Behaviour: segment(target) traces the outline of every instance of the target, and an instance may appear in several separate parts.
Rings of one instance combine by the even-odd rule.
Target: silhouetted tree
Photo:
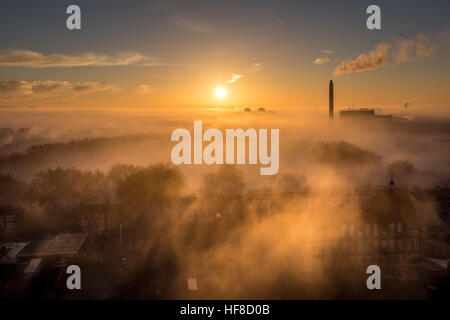
[[[177,200],[183,185],[183,177],[179,169],[171,165],[157,164],[143,168],[139,168],[119,182],[117,186],[117,193],[120,200],[130,211],[127,217],[129,221],[129,226],[137,237],[143,237],[154,236],[166,232],[170,218],[167,210],[173,202]]]
[[[26,189],[26,184],[22,183],[11,176],[0,173],[0,205],[16,206],[21,199]]]
[[[112,166],[107,176],[107,177],[112,183],[115,188],[122,182],[132,174],[133,174],[144,168],[142,167],[136,166],[132,164],[123,164],[119,163],[121,164],[116,164]]]
[[[291,174],[282,174],[277,181],[276,187],[276,191],[281,192],[293,192],[298,191],[301,189],[304,182],[304,178],[302,177],[301,181],[293,175]]]
[[[244,190],[245,184],[242,175],[241,171],[237,170],[234,166],[230,165],[223,165],[218,169],[216,173],[210,173],[205,175],[203,179],[203,184],[201,188],[201,193],[206,196],[240,196]]]
[[[83,171],[73,168],[65,169],[59,168],[38,172],[30,184],[27,191],[27,199],[31,201],[36,201],[40,204],[52,209],[78,206],[81,202],[86,203],[96,203],[108,200],[110,191],[108,183],[103,174],[98,171]]]
[[[222,220],[226,219],[230,223],[230,227],[235,223],[241,221],[245,215],[244,204],[242,198],[245,186],[242,172],[231,165],[223,165],[214,173],[206,174],[203,179],[203,184],[201,188],[201,193],[206,197],[205,205],[206,212],[216,217],[217,219]]]

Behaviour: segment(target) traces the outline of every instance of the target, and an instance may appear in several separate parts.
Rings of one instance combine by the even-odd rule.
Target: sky
[[[210,0],[188,1],[163,0],[153,1],[120,1],[116,0],[74,1],[38,1],[9,0],[0,2],[0,106],[76,108],[143,108],[147,109],[170,108],[241,107],[292,108],[326,107],[328,103],[328,81],[335,80],[336,103],[338,107],[356,106],[371,107],[413,106],[417,108],[441,108],[450,114],[450,58],[450,2],[446,0],[424,1],[323,1]],[[366,7],[375,3],[381,7],[381,30],[368,30],[366,26]],[[66,25],[66,7],[76,3],[81,9],[81,30],[67,30]],[[215,95],[216,88],[224,88],[227,94],[223,99]]]

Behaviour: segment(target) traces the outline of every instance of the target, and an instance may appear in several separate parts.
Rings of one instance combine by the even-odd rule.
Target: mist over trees
[[[16,203],[20,200],[24,193],[26,189],[26,184],[17,180],[10,175],[6,174],[0,173],[0,205],[11,205]]]
[[[292,174],[282,174],[279,179],[278,179],[275,187],[275,191],[282,192],[294,192],[299,191],[303,188],[305,188],[305,181],[304,177],[299,178]]]
[[[183,177],[178,169],[171,165],[155,164],[147,167],[137,168],[122,166],[113,168],[112,176],[122,175],[116,186],[116,190],[119,201],[125,205],[133,214],[131,225],[132,224],[137,237],[144,236],[149,234],[164,234],[169,223],[168,210],[171,204],[178,199],[183,183]]]
[[[380,156],[370,151],[357,146],[345,141],[340,140],[338,141],[304,141],[299,144],[299,149],[312,160],[320,163],[336,167],[337,168],[345,168],[355,166],[362,166],[370,164],[375,164],[381,160]]]
[[[230,165],[223,165],[214,173],[210,173],[206,174],[203,178],[203,183],[201,189],[202,195],[209,196],[232,196],[241,195],[244,189],[245,185],[241,171],[237,170],[234,166]]]
[[[106,169],[85,170],[86,163],[78,167],[79,159],[95,158],[100,149],[105,151],[104,156],[132,143],[138,150],[141,143],[148,143],[148,136],[141,135],[106,138],[98,138],[84,139],[62,143],[37,144],[29,148],[23,153],[14,153],[0,157],[0,172],[14,171],[16,175],[0,174],[0,201],[8,205],[26,207],[31,216],[38,217],[42,227],[63,225],[68,229],[70,225],[76,223],[76,213],[80,205],[108,203],[119,203],[125,206],[130,223],[144,238],[149,230],[160,230],[171,219],[177,219],[173,204],[188,194],[199,193],[203,207],[198,210],[209,212],[215,222],[234,224],[246,216],[241,197],[245,192],[244,171],[234,166],[227,165],[219,166],[217,171],[204,174],[195,182],[196,190],[186,190],[186,180],[179,167],[159,163],[147,166],[137,165],[133,163],[117,163]],[[407,186],[413,183],[418,171],[412,162],[404,160],[390,162],[387,167],[382,167],[382,157],[375,153],[342,140],[329,141],[303,140],[295,144],[295,149],[288,154],[288,158],[297,161],[296,170],[281,172],[266,188],[275,192],[294,192],[307,189],[311,183],[309,173],[304,169],[319,166],[330,168],[350,177],[355,177],[355,181],[369,181],[370,176],[381,169],[385,170],[386,180],[392,172],[396,182]],[[3,130],[4,140],[13,134],[23,140],[25,136],[30,134],[28,130],[11,131]],[[27,171],[26,175],[33,174],[28,184],[17,180],[16,176],[22,176],[24,167]],[[55,159],[60,159],[54,163],[73,163],[69,166],[51,165]],[[362,168],[369,168],[364,176]],[[352,169],[358,166],[359,172]],[[165,223],[161,217],[167,217]]]
[[[50,209],[58,209],[76,206],[82,203],[94,203],[105,202],[109,197],[109,187],[108,182],[104,174],[99,171],[84,171],[73,168],[65,169],[59,168],[38,172],[30,184],[26,194],[27,199],[34,201]]]
[[[26,146],[23,151],[18,147],[14,149],[14,152],[6,153],[0,153],[0,172],[12,174],[21,179],[29,181],[34,177],[35,173],[46,169],[50,167],[86,167],[90,168],[94,163],[96,168],[103,162],[118,158],[118,156],[126,154],[125,150],[130,151],[143,157],[146,155],[142,148],[142,144],[148,143],[156,137],[152,135],[126,135],[122,136],[86,138],[64,142],[57,142],[49,143],[48,139],[45,143],[40,143],[29,145],[24,143],[20,140],[15,142]],[[8,144],[0,147],[8,150],[13,147]]]
[[[123,259],[133,257],[132,267],[128,267],[124,286],[120,291],[119,297],[157,297],[154,292],[161,291],[169,297],[177,297],[180,284],[185,287],[186,275],[190,276],[198,271],[216,281],[220,281],[222,273],[229,276],[227,285],[238,280],[238,276],[248,269],[247,262],[249,258],[265,261],[267,254],[272,257],[271,261],[291,261],[284,265],[284,270],[277,265],[262,267],[258,276],[248,278],[248,287],[257,290],[249,293],[258,297],[260,280],[264,278],[263,272],[270,271],[275,276],[262,286],[262,292],[271,292],[283,277],[299,280],[295,284],[291,281],[283,285],[289,288],[302,285],[303,278],[295,278],[299,270],[291,270],[289,266],[299,264],[297,250],[304,250],[303,246],[309,232],[322,229],[326,219],[337,219],[333,225],[348,211],[357,214],[346,206],[341,213],[336,215],[332,212],[314,212],[315,208],[304,209],[281,197],[298,192],[307,194],[314,193],[315,181],[311,177],[325,177],[329,174],[339,172],[339,176],[332,179],[348,178],[350,173],[361,176],[361,168],[369,167],[379,174],[395,173],[393,178],[414,177],[419,171],[412,162],[404,160],[392,161],[383,166],[380,155],[344,141],[308,141],[299,144],[300,148],[292,159],[301,163],[295,169],[286,170],[270,180],[258,191],[269,199],[270,205],[263,201],[250,203],[249,199],[255,186],[246,174],[245,168],[233,165],[220,165],[214,170],[200,175],[192,188],[186,188],[189,179],[184,176],[180,168],[171,164],[157,163],[149,165],[138,165],[134,163],[117,163],[104,170],[88,170],[77,167],[52,167],[44,160],[48,169],[36,171],[28,185],[7,174],[0,174],[0,200],[5,200],[9,205],[23,208],[27,224],[26,239],[41,239],[50,234],[80,231],[81,213],[92,213],[95,219],[96,214],[120,207],[120,237],[118,227],[108,236],[96,236],[93,259],[103,256],[114,257],[121,271]],[[38,162],[50,155],[54,149],[44,147],[27,154],[27,161]],[[384,201],[374,207],[375,199],[367,205],[379,211],[395,211]],[[94,155],[96,147],[83,149]],[[324,197],[316,200],[327,204],[328,199]],[[68,148],[67,159],[73,154]],[[264,265],[258,261],[255,265]]]

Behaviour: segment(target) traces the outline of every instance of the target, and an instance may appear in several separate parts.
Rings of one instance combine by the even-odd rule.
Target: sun
[[[224,88],[220,87],[221,88],[217,88],[215,92],[216,96],[220,99],[224,98],[225,97],[227,92],[226,91]]]

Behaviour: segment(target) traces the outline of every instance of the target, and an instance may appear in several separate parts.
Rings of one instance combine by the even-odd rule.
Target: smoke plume
[[[432,37],[422,33],[419,33],[415,39],[402,40],[393,44],[384,42],[377,45],[372,52],[360,54],[356,59],[343,61],[334,69],[334,75],[338,76],[351,73],[375,70],[381,67],[393,64],[397,64],[405,62],[415,61],[421,58],[427,57],[434,53],[438,48],[437,42]]]

